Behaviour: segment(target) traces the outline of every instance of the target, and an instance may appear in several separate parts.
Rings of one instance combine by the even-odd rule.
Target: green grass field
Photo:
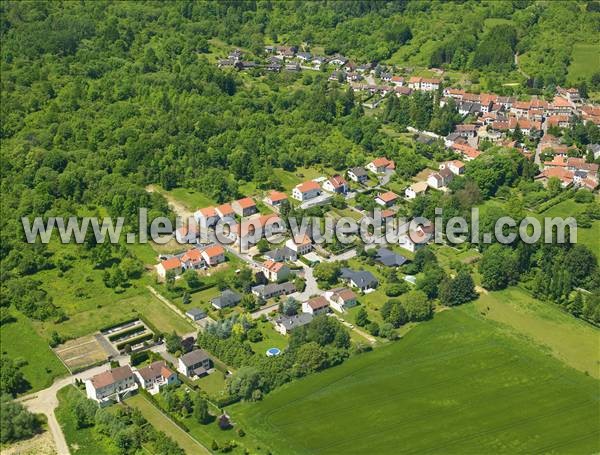
[[[567,79],[572,83],[584,79],[588,79],[596,72],[600,71],[600,44],[592,44],[578,43],[573,45],[573,49],[571,55],[571,62],[568,69]]]
[[[43,389],[51,385],[55,377],[68,374],[67,370],[50,348],[47,341],[38,335],[28,319],[14,311],[12,312],[17,321],[2,325],[0,341],[1,351],[12,359],[23,359],[27,361],[26,365],[22,367],[22,372],[32,388],[27,393]]]
[[[518,334],[533,340],[538,344],[548,347],[552,354],[574,368],[587,373],[596,378],[600,378],[600,334],[598,330],[587,323],[561,310],[557,305],[547,302],[542,302],[534,298],[526,291],[519,287],[512,287],[504,290],[482,295],[475,303],[477,310],[483,313],[486,318],[508,325]]]
[[[280,388],[258,403],[236,404],[230,408],[234,419],[256,437],[268,443],[274,453],[584,453],[600,451],[600,435],[598,397],[598,381],[566,366],[524,341],[501,334],[493,324],[479,317],[472,304],[462,308],[436,314],[433,321],[418,325],[399,341],[351,359],[342,365]]]
[[[168,418],[143,396],[139,394],[129,398],[125,401],[127,405],[139,409],[142,414],[152,426],[166,434],[171,438],[188,454],[193,454],[210,453],[207,449]]]

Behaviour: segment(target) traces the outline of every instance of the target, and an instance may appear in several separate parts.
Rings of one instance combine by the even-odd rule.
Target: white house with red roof
[[[390,207],[392,206],[398,201],[399,197],[398,195],[391,191],[389,191],[384,193],[380,193],[376,196],[375,201],[378,204],[385,207]]]
[[[293,251],[298,255],[304,255],[309,253],[313,248],[311,239],[306,235],[305,235],[298,239],[291,238],[286,241],[285,246]]]
[[[120,401],[123,396],[134,391],[138,388],[135,374],[128,365],[108,370],[93,376],[89,379],[85,381],[86,393],[88,398],[102,404],[107,404],[111,401]]]
[[[347,288],[339,288],[324,292],[324,297],[328,300],[332,308],[337,311],[342,313],[347,311],[347,309],[354,307],[357,303],[357,298],[355,293],[351,289]]]
[[[265,202],[270,205],[275,207],[279,207],[283,203],[288,200],[288,196],[284,193],[279,191],[273,190],[266,195]]]
[[[329,313],[329,307],[330,305],[328,300],[323,296],[318,296],[312,298],[307,301],[302,303],[302,312],[305,313],[311,314],[314,316],[325,313]]]
[[[366,168],[372,172],[375,173],[381,174],[395,169],[395,162],[384,157],[379,157],[367,164]]]
[[[202,267],[205,263],[205,261],[200,250],[197,248],[192,248],[183,254],[180,259],[182,266],[186,269],[198,269]]]
[[[230,204],[223,204],[219,206],[214,209],[221,220],[227,220],[227,219],[231,220],[235,219],[235,212]]]
[[[243,217],[249,216],[253,214],[258,212],[258,210],[255,202],[251,197],[246,197],[232,202],[231,206],[234,211],[238,216]]]
[[[199,235],[199,231],[198,227],[195,223],[190,220],[188,224],[180,227],[175,231],[175,235],[177,242],[182,243],[196,243],[197,239]]]
[[[340,175],[338,174],[333,176],[326,180],[323,184],[323,189],[330,192],[341,194],[347,193],[348,189],[348,182]]]
[[[198,224],[202,227],[210,227],[215,225],[219,221],[219,216],[216,211],[214,207],[205,207],[207,208],[202,208],[198,210],[194,213],[194,217]]]
[[[202,257],[206,263],[206,264],[210,266],[214,266],[225,261],[225,251],[222,245],[215,244],[217,245],[211,245],[204,249],[201,253]]]
[[[153,395],[159,392],[162,387],[169,385],[177,384],[178,379],[177,374],[170,370],[167,366],[165,361],[157,361],[134,372],[142,388],[146,390]]]
[[[156,266],[156,270],[159,277],[165,279],[168,272],[173,271],[176,275],[180,275],[183,270],[183,264],[179,257],[174,256],[174,257],[169,258],[162,261]]]
[[[280,262],[276,262],[271,260],[267,260],[260,265],[260,269],[269,281],[278,282],[287,278],[288,278],[291,272],[290,268],[284,263]]]
[[[459,160],[451,160],[440,164],[439,169],[441,170],[445,168],[449,169],[454,175],[460,175],[464,174],[465,166],[463,162]]]
[[[302,202],[312,199],[321,195],[321,188],[318,182],[310,181],[304,182],[298,185],[293,189],[292,194],[293,198]]]

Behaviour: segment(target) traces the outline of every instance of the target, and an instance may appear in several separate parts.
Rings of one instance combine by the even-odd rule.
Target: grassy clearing
[[[25,359],[28,363],[22,367],[22,371],[31,388],[28,393],[46,388],[52,384],[54,378],[68,374],[67,370],[50,348],[46,340],[39,336],[28,319],[22,315],[13,311],[16,321],[1,326],[0,337],[2,354],[6,354],[13,359]]]
[[[169,191],[164,191],[164,193],[181,202],[188,207],[189,210],[194,211],[200,208],[215,205],[215,201],[210,198],[201,192],[192,189],[186,188],[176,188]]]
[[[288,191],[292,190],[296,185],[305,181],[320,177],[334,175],[332,174],[338,173],[334,170],[329,168],[325,168],[319,165],[312,168],[305,168],[299,167],[293,172],[287,171],[283,169],[274,169],[274,173],[280,180],[285,190]]]
[[[71,411],[70,403],[77,395],[82,393],[73,386],[68,386],[59,390],[57,394],[59,405],[55,412],[56,417],[62,429],[68,445],[73,453],[102,455],[111,453],[101,441],[97,440],[93,428],[78,428],[74,417]]]
[[[210,397],[218,397],[225,389],[226,383],[223,372],[220,371],[216,371],[195,381],[195,383],[199,386],[201,390],[206,392]]]
[[[254,436],[268,443],[274,453],[397,453],[400,446],[403,452],[468,453],[516,453],[549,452],[590,453],[599,451],[597,381],[565,366],[527,343],[501,334],[493,324],[478,317],[472,304],[463,308],[440,313],[431,321],[414,327],[401,341],[389,344],[366,355],[356,356],[340,366],[295,382],[276,390],[261,402],[237,404],[231,407],[231,414]]]
[[[188,434],[167,417],[142,395],[138,394],[126,400],[125,403],[130,406],[137,408],[153,427],[163,432],[172,439],[188,454],[211,453],[195,439]]]
[[[571,62],[568,69],[567,79],[572,83],[583,79],[588,79],[596,72],[600,71],[600,58],[598,57],[600,54],[600,44],[591,44],[579,43],[573,45],[573,49],[571,55]]]
[[[282,350],[286,348],[288,343],[288,339],[276,331],[271,323],[258,321],[257,326],[261,331],[263,335],[263,340],[255,343],[251,343],[251,346],[255,353],[262,355],[266,355],[266,351],[270,348],[276,347]]]
[[[38,322],[34,323],[37,331],[48,338],[54,329],[64,337],[75,338],[92,333],[104,326],[110,325],[135,316],[139,313],[144,315],[159,330],[166,332],[176,331],[181,334],[193,331],[194,327],[167,307],[144,288],[139,295],[114,301],[108,301],[103,305],[93,308],[85,309],[69,316],[69,320],[59,324],[51,322]]]
[[[554,304],[537,300],[520,287],[514,287],[502,291],[492,292],[481,296],[475,303],[476,308],[487,318],[506,324],[512,328],[519,334],[532,339],[537,343],[548,347],[552,354],[574,368],[587,373],[596,378],[600,378],[600,353],[599,349],[600,331],[585,322],[575,318],[571,315],[564,312]]]

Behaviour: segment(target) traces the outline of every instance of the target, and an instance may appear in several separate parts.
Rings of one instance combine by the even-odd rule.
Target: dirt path
[[[193,213],[188,207],[159,188],[155,185],[149,185],[144,189],[150,193],[157,192],[163,196],[168,202],[169,207],[174,211],[176,215],[184,219],[193,217]]]

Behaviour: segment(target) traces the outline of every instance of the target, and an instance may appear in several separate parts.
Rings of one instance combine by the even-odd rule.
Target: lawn
[[[194,438],[188,434],[167,417],[149,401],[143,395],[139,394],[125,400],[125,403],[129,406],[137,408],[153,427],[163,432],[172,439],[188,454],[211,453]]]
[[[325,177],[330,176],[336,173],[333,169],[325,168],[319,165],[311,168],[305,168],[299,167],[293,172],[278,168],[273,170],[275,174],[280,180],[285,191],[291,191],[296,185],[305,181],[320,177]]]
[[[270,322],[265,322],[257,321],[257,326],[261,331],[263,335],[263,340],[255,343],[251,343],[251,346],[254,352],[260,355],[266,355],[266,351],[270,348],[276,347],[282,350],[286,348],[288,344],[288,338],[278,333]]]
[[[494,324],[479,317],[472,304],[462,308],[437,314],[433,320],[413,328],[402,340],[352,358],[340,366],[292,383],[273,392],[260,402],[233,405],[229,411],[248,433],[268,443],[274,453],[535,453],[596,453],[600,448],[599,434],[598,381],[566,366],[529,343],[501,333]]]
[[[194,326],[168,308],[155,297],[151,295],[147,289],[143,288],[138,295],[112,301],[107,298],[103,304],[99,304],[93,308],[86,308],[70,315],[68,320],[59,324],[50,321],[34,323],[37,331],[47,338],[54,329],[64,337],[74,338],[93,333],[101,328],[141,314],[145,316],[158,330],[166,332],[176,331],[181,334],[188,333],[194,330]],[[104,292],[101,296],[108,293]]]
[[[96,435],[93,428],[78,428],[70,407],[70,403],[76,395],[82,393],[73,386],[67,386],[59,390],[57,394],[59,405],[55,412],[56,417],[61,427],[68,445],[73,453],[89,454],[102,455],[110,453],[102,443],[96,439]]]
[[[163,191],[163,193],[184,204],[189,210],[194,211],[200,208],[215,205],[215,201],[214,201],[204,194],[195,190],[187,188],[175,188],[169,191]]]
[[[49,347],[48,342],[37,334],[29,320],[18,312],[12,311],[16,321],[2,325],[0,341],[2,354],[7,354],[12,360],[21,359],[27,360],[27,364],[22,367],[22,372],[32,388],[27,393],[43,389],[51,385],[55,377],[68,374],[67,370]]]
[[[541,345],[547,346],[552,354],[574,368],[587,373],[596,378],[600,378],[600,331],[587,323],[563,311],[557,305],[547,302],[542,302],[534,298],[526,291],[519,287],[513,287],[505,290],[493,292],[481,296],[475,303],[477,310],[484,314],[486,318],[506,324],[515,330],[518,334],[526,336]]]
[[[195,383],[199,386],[201,390],[207,393],[211,398],[215,398],[219,396],[225,389],[226,384],[223,372],[217,370],[212,373],[201,378],[196,380]]]
[[[600,54],[600,44],[594,44],[578,43],[573,45],[571,56],[571,62],[569,66],[567,79],[572,83],[576,82],[583,79],[588,79],[596,72],[600,71],[600,58],[598,57]]]

